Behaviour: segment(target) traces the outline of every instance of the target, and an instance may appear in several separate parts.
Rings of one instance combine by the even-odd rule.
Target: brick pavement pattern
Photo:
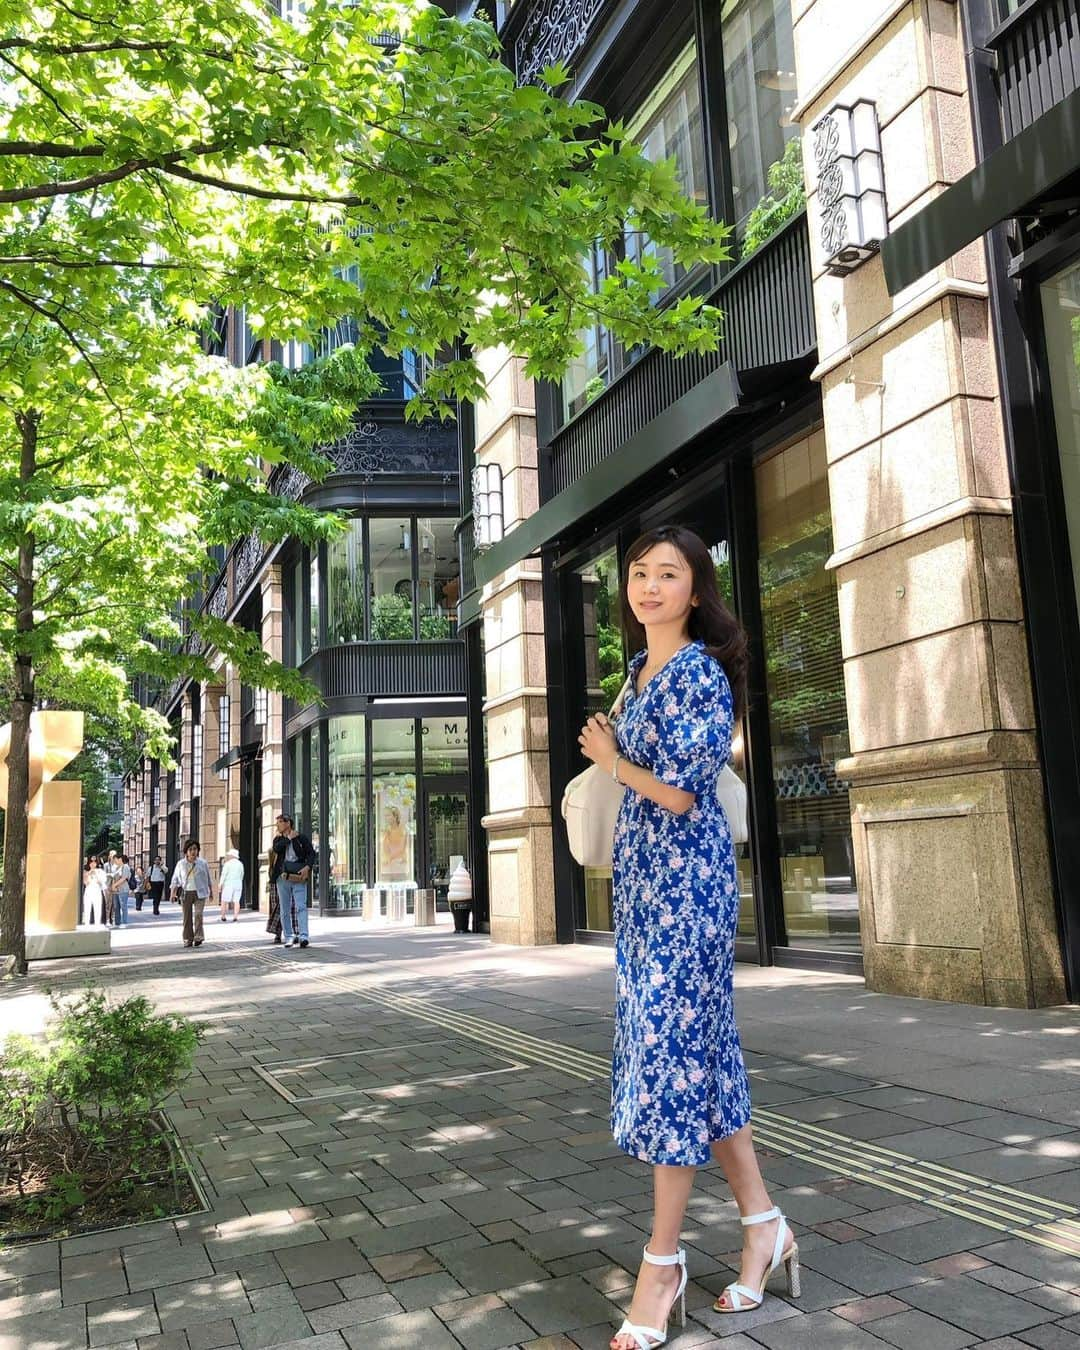
[[[163,1008],[208,1019],[210,1031],[170,1117],[195,1160],[211,1207],[188,1217],[0,1251],[0,1350],[263,1350],[438,1350],[442,1349],[600,1350],[626,1311],[650,1215],[650,1170],[616,1150],[608,1132],[606,1083],[587,1067],[610,1049],[611,952],[583,947],[520,951],[436,930],[370,933],[318,922],[308,952],[268,949],[258,916],[247,916],[194,953],[163,943],[165,922],[137,924],[108,958],[35,966],[29,981],[0,991],[0,1029],[41,1025],[45,988],[75,988],[90,977],[120,993],[144,992]],[[987,1208],[985,1224],[895,1184],[903,1169],[867,1176],[853,1149],[939,1179],[947,1168],[1069,1206],[1080,1202],[1080,1084],[1073,1040],[1080,1030],[1074,1010],[999,1012],[869,996],[851,977],[741,970],[737,993],[756,1106],[806,1127],[808,1143],[774,1147],[765,1125],[764,1172],[803,1250],[803,1296],[796,1302],[771,1293],[758,1312],[720,1317],[710,1307],[737,1267],[738,1213],[718,1170],[701,1171],[684,1228],[691,1277],[686,1331],[672,1327],[670,1346],[807,1350],[1080,1348],[1080,1258],[1036,1243]]]

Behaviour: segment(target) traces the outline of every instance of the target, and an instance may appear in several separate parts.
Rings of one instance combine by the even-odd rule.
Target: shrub
[[[27,1203],[27,1210],[53,1220],[69,1214],[131,1177],[139,1178],[165,1166],[172,1172],[174,1191],[178,1191],[178,1169],[173,1141],[160,1116],[160,1108],[190,1070],[204,1027],[177,1015],[156,1013],[147,998],[138,996],[110,1005],[102,991],[89,989],[66,1001],[53,997],[54,1019],[42,1043],[17,1034],[8,1039],[0,1072],[0,1124],[9,1190]]]

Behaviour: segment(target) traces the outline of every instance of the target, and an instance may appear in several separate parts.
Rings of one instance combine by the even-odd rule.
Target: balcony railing
[[[996,76],[1001,106],[1003,138],[1009,140],[1034,122],[1052,107],[1080,87],[1080,0],[1028,0],[989,37],[988,45],[998,59]]]
[[[578,480],[725,362],[730,360],[740,374],[773,368],[810,356],[817,344],[813,309],[809,237],[805,215],[799,216],[723,279],[708,299],[725,312],[724,335],[716,352],[676,358],[655,348],[621,374],[620,378],[550,440],[552,494],[557,493]]]

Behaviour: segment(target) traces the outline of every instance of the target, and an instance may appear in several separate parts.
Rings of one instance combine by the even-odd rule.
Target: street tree
[[[295,24],[281,20],[260,0],[7,0],[0,24],[0,643],[13,669],[8,815],[0,946],[25,970],[23,920],[29,716],[49,680],[66,681],[70,696],[108,705],[163,754],[168,732],[156,715],[130,703],[123,673],[199,673],[201,657],[177,642],[177,611],[212,546],[254,531],[262,540],[327,537],[336,523],[266,491],[266,465],[287,458],[317,477],[327,466],[318,451],[344,432],[355,404],[376,389],[371,356],[414,350],[434,363],[409,415],[442,415],[484,391],[473,351],[503,345],[525,358],[527,375],[557,377],[581,347],[580,331],[600,322],[629,346],[644,342],[683,354],[714,346],[721,317],[691,294],[659,307],[664,256],[688,265],[725,259],[729,232],[683,195],[674,162],[653,163],[592,105],[559,98],[566,71],[547,69],[543,86],[517,87],[486,21],[459,22],[416,0],[312,0]],[[352,345],[295,372],[269,364],[237,369],[207,353],[211,316],[241,304],[255,334],[317,346],[320,333],[348,318]],[[296,676],[269,663],[249,636],[202,615],[201,636],[237,665],[246,681],[297,691]],[[619,260],[596,291],[581,261],[595,242]]]

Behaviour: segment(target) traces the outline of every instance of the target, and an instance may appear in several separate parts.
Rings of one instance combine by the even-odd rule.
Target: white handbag
[[[614,830],[625,788],[594,763],[567,783],[561,805],[571,854],[581,866],[600,868],[612,865]],[[748,841],[748,811],[746,785],[728,764],[718,776],[716,790],[718,799],[727,819],[733,842],[737,845]],[[615,717],[620,709],[629,685],[628,678],[612,708],[610,716]]]

